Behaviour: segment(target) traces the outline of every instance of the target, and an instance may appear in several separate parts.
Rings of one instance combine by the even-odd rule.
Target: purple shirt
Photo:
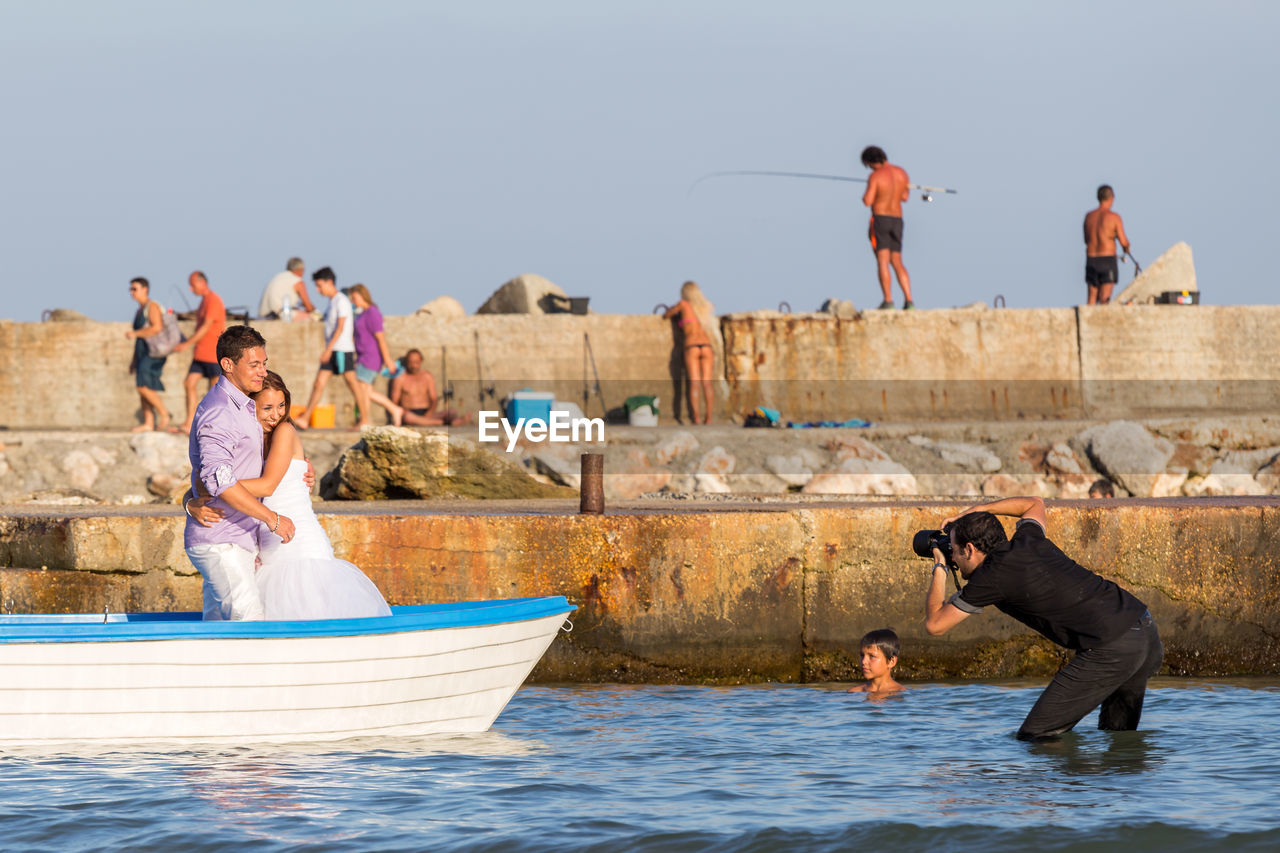
[[[354,340],[358,363],[368,369],[376,371],[382,367],[382,359],[375,334],[384,331],[383,317],[376,305],[370,305],[356,318],[354,326]]]
[[[199,482],[215,498],[236,482],[261,476],[263,468],[263,431],[257,420],[253,401],[223,376],[197,406],[189,439],[189,456],[192,466],[192,489]],[[224,512],[224,518],[207,528],[190,518],[185,522],[184,547],[207,544],[234,544],[256,554],[259,520],[233,509],[219,499],[210,503]]]

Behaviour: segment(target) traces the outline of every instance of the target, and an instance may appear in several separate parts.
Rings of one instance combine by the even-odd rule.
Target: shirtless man
[[[869,236],[877,261],[879,280],[883,296],[880,309],[893,309],[890,272],[891,265],[905,298],[903,310],[914,309],[909,279],[901,257],[903,227],[902,214],[902,203],[908,200],[910,191],[908,174],[903,169],[888,162],[885,152],[877,146],[869,146],[860,154],[863,165],[872,170],[862,201],[872,212]]]
[[[1118,263],[1114,243],[1118,240],[1125,253],[1130,252],[1130,244],[1125,233],[1121,216],[1111,210],[1115,194],[1109,185],[1101,185],[1097,191],[1098,207],[1085,215],[1083,226],[1084,239],[1087,249],[1085,277],[1088,290],[1087,305],[1108,304],[1118,277]]]
[[[389,391],[391,401],[404,409],[403,423],[407,425],[434,426],[466,423],[471,416],[460,418],[451,410],[433,411],[439,399],[432,374],[422,368],[423,356],[418,349],[410,349],[401,362],[405,369],[393,378]]]

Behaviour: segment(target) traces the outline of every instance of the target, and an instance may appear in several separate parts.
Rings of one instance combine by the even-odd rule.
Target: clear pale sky
[[[1144,265],[1180,239],[1192,245],[1204,303],[1275,303],[1279,136],[1280,4],[1263,2],[738,2],[216,2],[4,2],[0,3],[0,95],[3,99],[0,247],[6,296],[0,317],[33,322],[47,308],[73,307],[103,321],[132,318],[127,279],[146,275],[161,302],[180,305],[187,272],[201,268],[229,305],[256,305],[263,286],[291,254],[337,270],[340,286],[363,281],[386,313],[408,313],[438,295],[451,294],[472,311],[506,280],[525,271],[541,274],[603,313],[647,313],[695,278],[721,313],[789,305],[810,311],[833,295],[869,308],[880,302],[859,185],[771,178],[723,178],[688,187],[711,170],[762,169],[866,176],[857,154],[877,143],[918,182],[955,187],[960,194],[906,205],[905,256],[919,308],[950,307],[1004,295],[1010,307],[1065,306],[1084,301],[1082,223],[1099,183],[1112,183],[1136,256]]]

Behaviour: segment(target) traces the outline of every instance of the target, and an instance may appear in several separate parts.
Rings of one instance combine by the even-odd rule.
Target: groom
[[[222,511],[222,517],[207,527],[188,515],[184,537],[186,554],[203,577],[203,619],[208,620],[261,620],[264,614],[254,575],[259,521],[286,543],[295,535],[292,520],[268,509],[239,482],[261,476],[263,461],[263,433],[249,395],[261,390],[267,370],[266,342],[257,331],[245,325],[229,326],[218,339],[216,355],[223,375],[197,407],[190,432],[189,455],[192,466],[192,489],[200,482]]]

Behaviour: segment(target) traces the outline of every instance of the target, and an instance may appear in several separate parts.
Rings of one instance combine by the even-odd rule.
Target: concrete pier
[[[1151,305],[1032,309],[946,309],[908,312],[866,311],[853,318],[764,311],[720,317],[725,351],[716,353],[715,421],[741,416],[759,404],[778,409],[790,420],[986,420],[1187,417],[1222,414],[1273,414],[1280,385],[1280,306],[1173,306]],[[504,395],[525,388],[548,391],[596,416],[639,393],[661,397],[663,418],[682,411],[679,389],[680,360],[671,323],[659,316],[595,315],[499,315],[386,317],[386,337],[393,355],[417,346],[438,383],[454,390],[450,405],[463,412],[495,408]],[[124,339],[127,322],[0,323],[0,428],[21,429],[120,427],[134,424],[138,400],[128,368],[134,345]],[[269,359],[300,401],[311,385],[323,344],[319,323],[254,322],[268,341]],[[165,405],[180,416],[184,409],[181,385],[190,359],[170,356],[163,372]],[[351,398],[342,383],[330,383],[324,401],[336,406],[339,425],[352,423]]]
[[[842,503],[791,496],[769,500],[635,502],[610,506],[605,515],[579,515],[577,501],[324,504],[319,515],[340,556],[364,568],[393,605],[562,593],[578,606],[572,632],[559,638],[534,674],[535,680],[716,683],[856,680],[859,636],[873,628],[893,626],[904,640],[900,674],[907,679],[1040,677],[1053,672],[1066,655],[995,610],[970,618],[945,638],[929,638],[920,627],[929,564],[910,553],[910,535],[963,507],[955,503],[871,499]],[[1049,535],[1079,562],[1124,585],[1150,606],[1166,645],[1165,673],[1189,676],[1280,674],[1280,497],[1050,502]],[[150,506],[113,508],[0,507],[0,599],[6,612],[81,612],[200,609],[200,580],[183,555],[181,510]]]

